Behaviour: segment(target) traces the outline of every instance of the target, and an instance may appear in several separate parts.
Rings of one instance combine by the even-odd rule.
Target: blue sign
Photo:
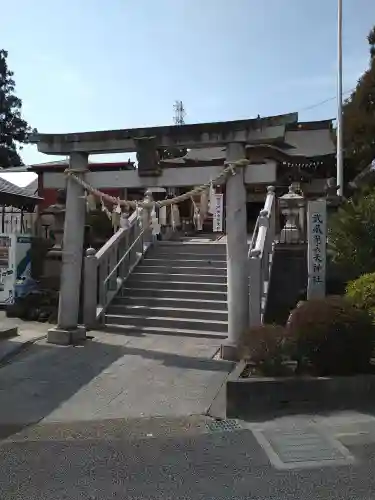
[[[18,236],[17,238],[17,242],[20,243],[27,243],[27,244],[31,243],[32,239],[31,236]]]

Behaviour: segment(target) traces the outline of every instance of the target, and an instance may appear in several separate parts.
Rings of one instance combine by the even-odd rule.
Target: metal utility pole
[[[338,12],[337,47],[337,56],[338,60],[337,71],[337,179],[338,189],[337,193],[339,196],[343,196],[344,181],[343,160],[343,146],[342,123],[342,98],[343,94],[342,81],[342,0],[338,0]]]

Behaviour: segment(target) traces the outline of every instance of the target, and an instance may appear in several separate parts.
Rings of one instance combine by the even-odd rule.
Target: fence
[[[1,216],[0,231],[5,234],[18,233],[25,234],[25,233],[34,235],[36,232],[36,213],[24,213],[20,210],[14,209],[8,209],[6,206],[1,215]]]

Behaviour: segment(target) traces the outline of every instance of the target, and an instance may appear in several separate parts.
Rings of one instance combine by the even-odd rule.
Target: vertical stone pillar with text
[[[326,264],[327,242],[327,202],[325,198],[308,202],[307,224],[308,244],[308,280],[307,299],[324,298],[326,293]]]

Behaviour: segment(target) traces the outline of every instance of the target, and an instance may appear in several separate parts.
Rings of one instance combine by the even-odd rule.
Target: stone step
[[[173,308],[175,307],[189,309],[194,309],[214,311],[223,311],[227,312],[227,301],[225,300],[199,299],[194,295],[190,298],[182,297],[165,297],[161,290],[160,296],[152,296],[151,294],[143,296],[131,296],[132,289],[128,291],[129,295],[115,298],[112,305],[138,305],[141,307],[168,307]],[[172,295],[176,295],[175,290]],[[205,295],[200,293],[199,295]]]
[[[181,289],[171,288],[169,283],[158,283],[159,286],[147,286],[143,283],[138,283],[138,287],[129,286],[130,280],[126,282],[126,286],[122,289],[119,296],[114,300],[120,300],[128,298],[141,298],[145,297],[150,298],[156,298],[160,300],[166,299],[181,300],[207,301],[219,301],[227,304],[227,290],[216,289],[212,290],[203,290],[200,286],[198,291],[196,286],[192,289],[187,289],[184,285]],[[220,286],[222,285],[215,285],[215,287]]]
[[[174,273],[168,272],[150,272],[147,268],[137,267],[132,274],[133,279],[140,281],[151,281],[156,280],[165,282],[174,281],[196,283],[204,282],[211,283],[226,284],[227,278],[226,273],[223,275],[206,274],[200,273],[199,274],[178,272]]]
[[[108,325],[112,324],[119,325],[131,325],[134,327],[145,327],[170,328],[200,331],[213,331],[227,334],[228,325],[227,321],[208,321],[200,319],[194,319],[176,318],[152,316],[145,317],[136,315],[127,315],[109,314],[109,313],[105,315],[105,323]]]
[[[154,289],[159,287],[162,288],[166,288],[170,290],[189,290],[197,292],[199,291],[210,292],[219,292],[227,294],[227,287],[226,283],[219,283],[208,281],[196,282],[198,281],[182,281],[176,278],[175,280],[157,279],[143,279],[133,273],[132,274],[126,283],[128,288],[141,288],[146,289],[149,287]]]
[[[227,268],[226,262],[221,261],[199,260],[187,260],[183,259],[179,260],[171,259],[151,259],[145,258],[139,267],[159,267],[161,268],[168,267],[180,269],[180,268],[189,269],[210,270],[208,269],[219,270],[226,272]]]
[[[111,323],[105,325],[105,330],[111,332],[119,334],[130,335],[149,334],[179,336],[202,338],[206,338],[227,339],[227,333],[222,333],[214,331],[206,331],[190,329],[166,328],[151,326],[141,326],[127,325]]]
[[[206,261],[226,263],[226,254],[202,253],[182,251],[180,252],[167,252],[162,249],[148,251],[145,261],[151,259],[174,260],[182,260],[189,261],[193,260],[202,261]]]
[[[222,256],[226,256],[226,245],[220,244],[196,244],[165,242],[160,242],[150,251],[155,252],[171,253],[176,254],[187,253],[205,255],[209,254]]]
[[[200,239],[200,240],[197,239],[193,240],[189,238],[188,239],[184,238],[185,239],[177,241],[175,240],[162,240],[158,242],[157,247],[171,247],[175,248],[184,247],[198,246],[202,248],[217,247],[221,249],[226,248],[226,244],[223,240],[215,241],[209,241]]]
[[[228,318],[228,313],[226,309],[220,310],[214,310],[189,308],[185,308],[175,305],[175,307],[170,307],[155,305],[150,306],[137,304],[112,304],[108,309],[108,314],[125,316],[132,315],[145,317],[174,318],[180,321],[187,319],[210,321],[222,321],[227,322]]]

